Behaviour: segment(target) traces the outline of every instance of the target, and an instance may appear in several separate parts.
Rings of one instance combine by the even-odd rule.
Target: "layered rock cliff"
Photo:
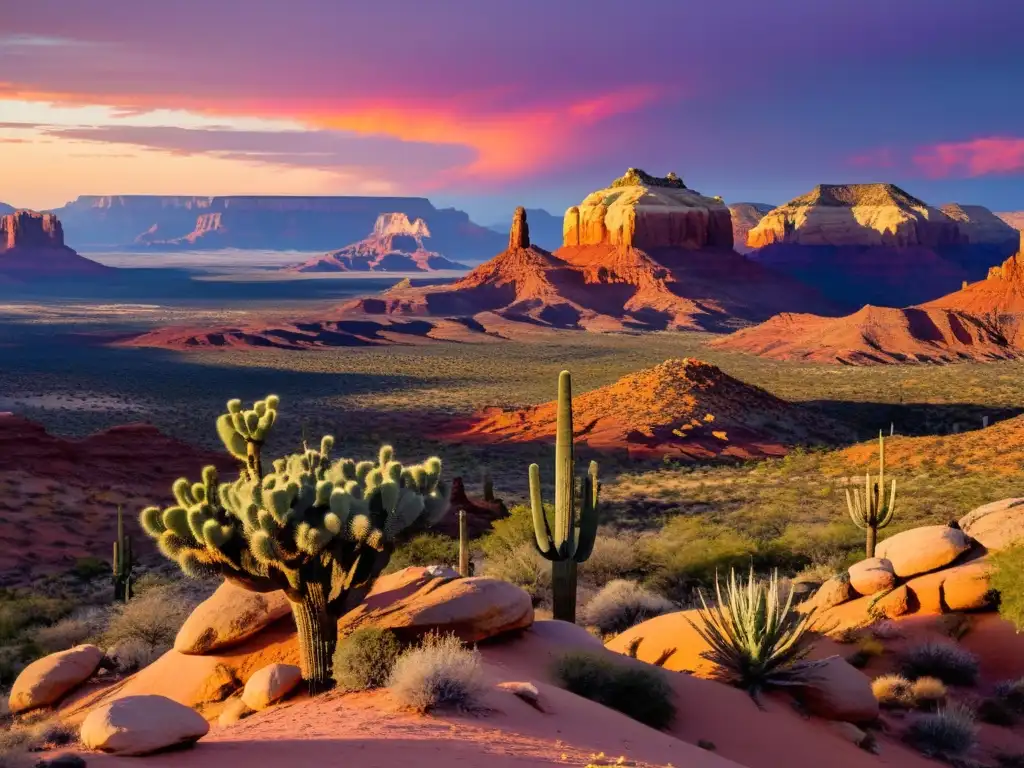
[[[983,279],[989,267],[1002,261],[1014,248],[1008,241],[997,242],[1000,226],[976,206],[951,206],[947,208],[956,218],[912,196],[892,184],[819,185],[813,191],[771,211],[747,235],[753,259],[814,286],[829,297],[852,308],[866,304],[897,307],[921,303],[956,289],[964,281]]]
[[[1018,242],[1018,233],[1015,228],[983,206],[950,203],[941,206],[940,210],[956,223],[963,240],[972,245],[988,245],[1015,250]]]
[[[631,168],[607,188],[588,195],[580,205],[569,208],[565,214],[563,226],[563,246],[618,246],[643,249],[678,248],[692,250],[708,248],[731,249],[733,244],[732,224],[729,210],[720,199],[706,197],[685,187],[681,179],[671,173],[663,178],[653,177],[640,170]]]
[[[54,214],[45,214],[22,210],[0,217],[0,277],[6,278],[5,282],[45,278],[73,277],[105,274],[113,270],[83,257],[65,245],[62,224]]]
[[[808,194],[798,197],[766,214],[748,234],[747,245],[753,248],[782,243],[812,246],[853,246],[934,247],[956,245],[962,242],[956,223],[940,210],[930,206],[892,184],[852,184],[848,185],[819,185]]]
[[[379,216],[370,235],[357,243],[286,269],[295,272],[345,272],[349,271],[372,272],[423,272],[466,269],[465,265],[450,260],[426,246],[432,235],[424,219],[411,220],[403,213],[387,213]]]
[[[411,220],[422,219],[431,229],[434,248],[450,257],[479,261],[502,247],[503,236],[472,222],[466,213],[453,209],[437,209],[427,198],[403,197],[309,197],[263,196],[215,197],[189,196],[84,196],[54,211],[66,224],[74,246],[87,249],[102,248],[172,250],[233,248],[323,251],[363,239],[383,213],[402,213]]]
[[[740,253],[746,253],[752,250],[747,244],[747,236],[750,230],[757,226],[763,217],[776,207],[771,205],[758,203],[737,203],[728,205],[732,220],[734,249]]]

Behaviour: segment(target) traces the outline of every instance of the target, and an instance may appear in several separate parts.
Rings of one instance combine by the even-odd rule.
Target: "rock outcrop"
[[[914,197],[893,184],[852,184],[848,185],[819,185],[807,194],[796,198],[766,214],[748,234],[747,245],[753,249],[778,244],[813,246],[849,246],[932,247],[956,245],[962,242],[958,227],[945,213]]]
[[[750,230],[757,226],[763,217],[773,210],[775,206],[758,203],[736,203],[728,205],[732,220],[733,238],[734,249],[740,253],[746,253],[754,250],[747,243],[747,237]]]
[[[917,528],[902,532],[883,540],[877,546],[877,557],[889,561],[896,576],[900,578],[907,578],[943,568],[951,564],[971,548],[972,540],[958,527],[938,525]]]
[[[130,195],[126,196],[83,196],[55,211],[65,223],[77,248],[178,250],[232,248],[293,250],[325,252],[341,243],[353,243],[365,237],[381,214],[401,213],[411,221],[422,219],[430,229],[433,248],[451,258],[477,262],[500,249],[503,236],[472,222],[466,213],[455,209],[438,209],[426,198],[405,197],[173,196]]]
[[[647,250],[662,248],[702,249],[707,248],[731,249],[733,244],[730,212],[720,198],[709,198],[685,187],[681,179],[671,173],[664,178],[653,177],[637,169],[631,168],[607,188],[588,195],[580,205],[569,208],[565,215],[563,227],[563,246],[617,246]]]
[[[205,654],[235,645],[257,634],[274,622],[290,614],[292,605],[283,592],[258,593],[247,590],[225,581],[208,599],[196,607],[179,630],[174,643],[174,651],[185,654]]]
[[[48,706],[57,702],[72,690],[84,682],[96,672],[103,658],[103,650],[93,645],[81,645],[64,651],[48,655],[29,664],[18,676],[13,685],[9,698],[10,712],[16,713]]]
[[[77,278],[95,276],[100,277],[112,273],[112,269],[83,257],[64,244],[64,236],[62,224],[55,215],[50,213],[44,214],[21,210],[0,217],[0,278],[17,281],[45,279]]]
[[[514,213],[512,225],[510,230],[508,250],[521,250],[530,248],[531,245],[526,210],[522,207],[517,207]]]
[[[983,546],[989,551],[996,551],[1024,544],[1024,498],[1010,498],[987,504],[977,508],[960,519],[959,524],[964,532]]]
[[[721,457],[746,458],[783,455],[790,445],[831,441],[844,430],[800,406],[778,399],[767,392],[730,377],[714,366],[695,359],[675,359],[627,376],[610,385],[574,396],[573,407],[577,441],[597,450],[627,451],[631,456],[667,456],[692,459]],[[550,442],[555,433],[557,405],[554,401],[526,409],[509,411],[483,411],[467,425],[461,425],[448,439],[484,442]]]
[[[747,245],[755,250],[752,257],[762,263],[812,285],[832,299],[854,307],[865,304],[898,307],[921,303],[955,289],[965,281],[980,280],[989,268],[1013,252],[1012,243],[994,232],[1001,227],[986,210],[973,206],[948,207],[955,217],[914,197],[892,184],[854,184],[850,185],[822,185],[768,213],[748,234]]]
[[[458,270],[467,269],[465,265],[450,260],[438,253],[428,249],[427,242],[431,237],[430,229],[422,218],[411,220],[403,213],[386,213],[379,216],[369,237],[346,247],[309,260],[301,264],[285,268],[285,271],[305,273],[314,272],[429,272],[439,270]]]
[[[1024,231],[1019,236],[1019,252],[1011,256],[1002,263],[989,269],[984,280],[964,285],[960,290],[925,303],[922,307],[948,309],[971,313],[977,316],[1011,319],[1011,316],[1024,314]]]
[[[1020,236],[1016,229],[984,206],[950,203],[941,206],[940,210],[956,223],[962,237],[970,245],[987,245],[1015,250]]]
[[[777,360],[864,365],[915,363],[943,363],[1013,359],[1024,356],[1024,352],[994,324],[983,316],[952,308],[927,306],[902,309],[867,306],[849,316],[836,318],[809,314],[782,313],[756,326],[743,329],[711,343],[712,347],[743,352]]]
[[[528,218],[531,232],[531,244],[548,251],[554,251],[561,245],[563,237],[563,217],[554,215],[543,209],[524,208],[525,212]],[[508,231],[507,221],[488,225],[488,228],[503,235]]]
[[[1010,226],[1020,231],[1024,231],[1024,211],[1008,211],[1006,212],[995,212],[995,215]]]

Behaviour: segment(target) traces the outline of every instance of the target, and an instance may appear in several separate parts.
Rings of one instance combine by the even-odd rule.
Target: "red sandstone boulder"
[[[209,723],[194,710],[162,696],[154,695],[143,695],[124,698],[99,706],[88,714],[81,726],[81,741],[87,748],[122,756],[137,756],[193,744],[209,732]]]
[[[13,714],[54,704],[72,690],[92,676],[98,668],[103,658],[103,651],[94,645],[82,645],[43,657],[28,665],[19,675],[15,681],[9,697],[9,707]]]
[[[972,541],[962,530],[950,526],[932,525],[913,529],[899,533],[879,543],[876,548],[877,557],[890,560],[894,573],[901,578],[906,578],[943,568],[949,565],[971,548]]]

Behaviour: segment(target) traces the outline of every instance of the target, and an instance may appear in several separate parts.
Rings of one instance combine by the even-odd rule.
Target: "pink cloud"
[[[954,176],[971,177],[1024,173],[1024,138],[1004,137],[988,137],[959,142],[940,143],[920,149],[912,158],[914,165],[930,178],[941,178]]]
[[[866,168],[891,168],[895,167],[896,163],[892,150],[888,147],[868,150],[848,158],[847,163],[852,166]]]

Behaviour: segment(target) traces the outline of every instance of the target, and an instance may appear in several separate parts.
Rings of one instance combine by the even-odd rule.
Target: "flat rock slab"
[[[141,755],[193,744],[209,732],[209,723],[194,710],[165,697],[154,695],[143,695],[122,698],[94,709],[84,720],[81,729],[81,740],[87,748],[119,755]]]

